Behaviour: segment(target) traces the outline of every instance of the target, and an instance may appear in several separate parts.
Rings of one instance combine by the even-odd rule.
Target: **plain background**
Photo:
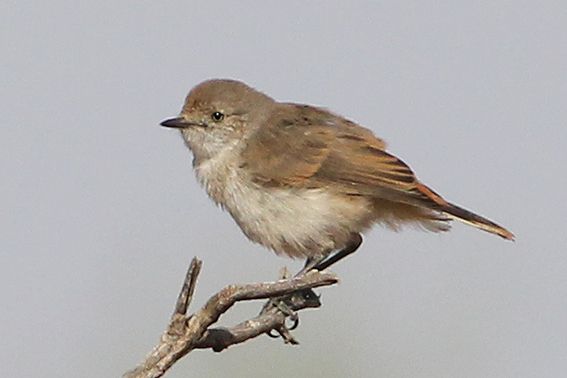
[[[1,230],[0,251],[0,375],[6,377],[117,377],[140,361],[158,339],[167,322],[188,263],[195,254],[205,261],[193,307],[226,284],[274,279],[281,265],[300,266],[248,242],[228,215],[215,207],[193,178],[190,155],[177,132],[159,127],[160,120],[177,114],[187,91],[200,81],[215,77],[239,78],[280,100],[323,105],[368,127],[390,143],[390,150],[408,162],[425,182],[450,199],[506,225],[519,236],[514,244],[457,223],[451,233],[437,235],[411,230],[398,234],[375,227],[358,253],[333,269],[343,278],[339,286],[323,290],[323,308],[302,313],[298,348],[264,336],[222,352],[196,351],[175,366],[169,377],[559,377],[567,371],[566,153],[567,127],[567,7],[563,1],[345,2],[205,2],[139,1],[3,1],[0,5]],[[220,324],[229,325],[258,313],[260,302],[237,306]]]

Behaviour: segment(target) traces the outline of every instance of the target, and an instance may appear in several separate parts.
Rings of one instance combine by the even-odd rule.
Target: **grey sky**
[[[325,106],[368,127],[389,142],[390,150],[410,164],[422,180],[451,200],[509,227],[519,238],[514,244],[456,223],[452,233],[436,235],[410,230],[398,234],[377,228],[370,232],[358,253],[335,268],[343,283],[323,291],[323,309],[303,313],[297,348],[263,337],[218,354],[207,351],[194,352],[175,367],[169,377],[320,377],[557,377],[567,371],[567,278],[565,215],[567,115],[567,8],[562,1],[402,2],[245,2],[117,1],[3,1],[0,5],[0,139],[1,143],[0,294],[0,376],[22,377],[112,377],[135,365],[152,347],[165,327],[190,257],[197,255],[205,261],[194,304],[199,306],[211,293],[230,283],[273,279],[281,265],[300,266],[249,243],[228,215],[215,208],[193,178],[190,155],[177,133],[157,126],[160,120],[178,113],[188,88],[209,77],[239,78],[278,99]],[[227,325],[256,314],[261,303],[240,306],[221,320]]]

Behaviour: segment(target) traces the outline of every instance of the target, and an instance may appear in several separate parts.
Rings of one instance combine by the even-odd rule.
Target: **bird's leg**
[[[294,276],[300,276],[306,273],[315,268],[315,267],[326,259],[327,259],[328,255],[324,254],[317,254],[319,255],[312,256],[307,258],[305,262],[304,267]]]
[[[324,270],[351,254],[355,252],[360,246],[363,240],[361,234],[357,233],[353,233],[348,243],[345,247],[329,257],[326,258],[315,263],[312,268],[320,271]]]
[[[320,255],[308,258],[303,269],[296,274],[295,277],[301,276],[313,269],[320,271],[324,270],[356,251],[362,243],[362,236],[358,233],[353,233],[350,240],[345,247],[334,254],[330,256],[326,255]],[[266,311],[270,306],[274,306],[292,320],[293,324],[289,327],[284,325],[283,328],[288,331],[296,328],[299,323],[299,318],[296,312],[292,310],[285,300],[290,298],[289,296],[269,299],[262,311],[262,312]],[[303,295],[311,295],[318,299],[318,298],[311,288]],[[270,332],[266,333],[271,337],[280,337]]]
[[[362,242],[362,236],[358,233],[353,233],[350,240],[344,248],[338,251],[332,255],[316,255],[312,257],[308,257],[303,268],[295,275],[296,277],[305,274],[311,270],[314,269],[321,271],[327,268],[336,263],[347,256],[353,253],[358,249]]]

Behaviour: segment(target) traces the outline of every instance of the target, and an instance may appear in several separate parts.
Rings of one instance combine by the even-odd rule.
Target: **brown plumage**
[[[373,135],[370,131],[325,110],[305,105],[284,104],[267,119],[264,126],[249,139],[242,154],[255,181],[266,186],[283,186],[309,188],[327,187],[342,194],[374,198],[377,207],[393,207],[397,204],[412,205],[403,209],[403,216],[393,211],[389,224],[395,228],[395,217],[401,218],[399,223],[415,221],[430,224],[426,228],[434,230],[429,221],[449,221],[442,214],[508,239],[513,239],[514,235],[504,228],[489,220],[448,202],[439,195],[418,180],[407,164],[386,151],[386,143]],[[439,225],[437,230],[446,230],[447,226]]]
[[[327,256],[334,249],[355,250],[361,240],[358,235],[376,222],[397,230],[403,224],[415,224],[434,232],[447,230],[449,220],[455,219],[507,239],[514,239],[513,234],[496,223],[450,203],[418,180],[407,164],[386,150],[386,144],[369,130],[326,110],[312,106],[278,102],[240,82],[229,80],[211,80],[198,85],[188,95],[180,117],[162,122],[164,126],[180,128],[185,141],[194,154],[194,164],[197,176],[213,200],[229,211],[248,238],[280,253],[295,257]]]

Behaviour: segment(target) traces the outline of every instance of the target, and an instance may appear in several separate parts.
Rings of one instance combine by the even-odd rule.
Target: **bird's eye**
[[[224,114],[220,112],[216,111],[218,112],[213,112],[211,115],[212,120],[216,122],[219,122],[223,120],[224,116]]]

